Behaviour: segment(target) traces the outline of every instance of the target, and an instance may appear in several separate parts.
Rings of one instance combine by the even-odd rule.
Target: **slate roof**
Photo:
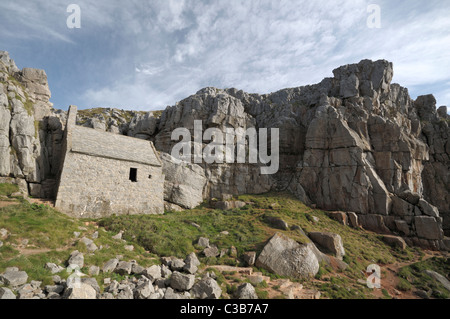
[[[77,153],[100,157],[132,162],[155,166],[162,166],[152,142],[122,135],[99,131],[94,129],[78,126],[74,126],[72,134],[72,144],[71,151]]]

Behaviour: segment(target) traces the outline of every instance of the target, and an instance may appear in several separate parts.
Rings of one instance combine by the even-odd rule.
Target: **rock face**
[[[315,276],[319,270],[319,263],[313,249],[313,245],[312,243],[301,245],[295,241],[280,234],[275,234],[266,245],[256,261],[256,266],[265,269],[281,276],[303,279],[304,278],[310,278]]]
[[[26,68],[19,70],[7,52],[0,50],[0,177],[12,177],[26,180],[31,195],[39,197],[47,197],[47,192],[52,192],[51,185],[54,181],[54,175],[52,175],[52,167],[59,156],[57,148],[58,142],[57,135],[49,139],[48,135],[49,127],[48,128],[49,119],[52,115],[52,105],[49,101],[50,94],[45,71],[36,69]]]
[[[169,154],[161,153],[161,160],[163,164],[163,174],[165,175],[164,192],[164,200],[190,210],[203,202],[203,191],[206,184],[206,177],[202,168],[198,165],[178,161]]]
[[[218,128],[226,136],[226,128],[278,128],[280,132],[280,168],[278,173],[269,176],[259,174],[259,164],[199,164],[203,169],[207,180],[203,194],[204,198],[220,198],[221,194],[263,193],[269,190],[288,189],[308,205],[314,203],[321,209],[353,212],[362,226],[383,233],[404,233],[407,227],[408,239],[436,249],[442,245],[442,233],[432,237],[416,232],[415,216],[429,216],[434,218],[439,228],[448,229],[449,195],[449,121],[444,111],[436,111],[436,102],[433,96],[421,96],[415,101],[410,98],[407,89],[391,82],[393,75],[393,64],[383,60],[377,61],[364,60],[357,64],[343,66],[333,71],[334,76],[314,85],[284,90],[266,95],[250,94],[234,89],[220,90],[213,88],[207,88],[165,110],[162,114],[153,138],[158,151],[169,153],[177,142],[170,139],[173,129],[184,127],[192,132],[195,120],[202,120],[203,129]],[[203,140],[203,146],[208,142]]]
[[[448,235],[450,230],[450,140],[449,118],[444,107],[437,108],[433,95],[420,96],[414,102],[405,87],[391,83],[393,76],[393,64],[384,60],[374,61],[364,60],[358,63],[343,66],[333,70],[333,76],[313,85],[282,90],[269,94],[251,94],[235,89],[205,88],[161,112],[148,113],[103,109],[80,116],[78,124],[153,141],[165,160],[163,166],[166,177],[164,196],[169,206],[177,209],[194,207],[206,199],[219,198],[223,195],[259,194],[272,190],[289,190],[307,204],[316,204],[317,208],[332,211],[354,212],[361,227],[388,234],[392,233],[402,235],[409,244],[416,244],[434,249],[443,247],[443,229]],[[0,52],[0,175],[25,179],[33,194],[50,195],[56,181],[59,166],[62,134],[64,130],[65,112],[53,110],[48,102],[49,93],[44,72],[36,70],[18,70],[6,52]],[[279,171],[272,175],[261,175],[261,164],[212,164],[202,163],[179,165],[169,155],[178,141],[170,138],[176,128],[187,128],[191,134],[190,147],[199,144],[204,148],[211,140],[194,139],[194,120],[202,121],[202,130],[217,129],[226,137],[230,128],[245,130],[251,128],[279,128]]]

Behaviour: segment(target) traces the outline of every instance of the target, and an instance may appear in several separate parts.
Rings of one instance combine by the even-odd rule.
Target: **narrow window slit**
[[[131,182],[137,182],[137,168],[130,168],[130,172],[129,179]]]

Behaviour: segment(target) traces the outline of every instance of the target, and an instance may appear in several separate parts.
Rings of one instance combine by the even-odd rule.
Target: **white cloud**
[[[193,93],[204,86],[233,87],[256,93],[268,93],[284,88],[316,83],[332,74],[333,69],[348,63],[356,63],[365,58],[376,60],[383,58],[394,62],[395,81],[413,89],[426,85],[433,87],[450,81],[450,21],[447,16],[450,4],[432,0],[425,2],[411,1],[395,2],[384,0],[378,1],[382,9],[382,29],[369,29],[366,24],[370,0],[307,1],[289,0],[252,0],[208,1],[186,0],[119,1],[77,0],[82,10],[82,28],[79,33],[69,33],[65,25],[67,2],[58,0],[39,0],[31,1],[17,0],[13,2],[0,2],[0,11],[7,12],[17,20],[18,27],[13,30],[11,26],[0,29],[0,37],[15,37],[21,41],[32,38],[50,39],[63,43],[83,45],[83,51],[95,51],[100,53],[88,64],[91,69],[81,69],[80,72],[106,75],[80,95],[85,106],[112,105],[134,108],[161,108]],[[449,99],[449,92],[441,89],[436,93],[437,99]],[[98,40],[108,39],[109,47],[96,47]],[[69,57],[75,60],[63,62],[77,64],[79,57]]]

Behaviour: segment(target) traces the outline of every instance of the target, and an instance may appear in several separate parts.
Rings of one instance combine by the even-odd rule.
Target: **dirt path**
[[[20,203],[16,201],[0,201],[0,208],[8,207],[9,206],[17,205]]]
[[[422,299],[414,294],[414,289],[408,292],[398,291],[397,287],[400,281],[398,274],[401,268],[417,263],[419,260],[415,259],[412,261],[400,263],[396,263],[382,266],[381,289],[374,289],[373,294],[375,297],[380,298],[384,297],[382,291],[383,289],[387,290],[391,297],[398,299]],[[422,260],[423,261],[437,256],[441,256],[443,255],[437,252],[428,251],[424,251],[425,255]]]

